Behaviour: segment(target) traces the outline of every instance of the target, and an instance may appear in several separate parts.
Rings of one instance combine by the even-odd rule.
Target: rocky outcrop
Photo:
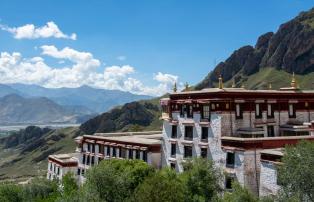
[[[286,71],[290,73],[294,72],[298,74],[306,74],[314,71],[314,8],[307,12],[303,12],[298,16],[289,22],[282,24],[276,33],[269,32],[259,37],[255,46],[256,47],[249,46],[245,46],[237,50],[225,61],[218,64],[213,71],[208,74],[206,78],[195,87],[196,89],[200,89],[208,87],[213,87],[213,83],[218,82],[218,77],[221,73],[225,81],[232,79],[236,74],[237,78],[243,76],[249,76],[257,72],[262,68],[270,67]]]

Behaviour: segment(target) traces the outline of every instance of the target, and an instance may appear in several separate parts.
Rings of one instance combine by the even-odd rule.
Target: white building
[[[78,164],[78,153],[72,153],[70,154],[64,154],[50,155],[48,158],[48,164],[47,179],[52,180],[54,179],[61,180],[64,175],[69,172],[76,173],[77,168]]]

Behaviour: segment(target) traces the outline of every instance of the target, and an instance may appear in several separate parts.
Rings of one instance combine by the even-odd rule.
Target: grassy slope
[[[282,87],[289,87],[291,82],[292,75],[284,71],[275,69],[273,68],[263,68],[258,72],[250,76],[246,77],[242,80],[237,83],[237,86],[240,87],[243,83],[246,89],[268,89],[268,86],[270,82],[272,86],[272,89],[278,89]],[[314,72],[304,75],[295,75],[297,82],[301,89],[305,89],[306,90],[310,89],[314,89]],[[230,81],[225,82],[225,87],[230,87],[232,84],[232,80],[228,80]]]
[[[45,143],[37,147],[33,150],[29,152],[22,154],[20,146],[8,149],[3,148],[4,145],[0,145],[0,160],[0,180],[5,180],[14,179],[20,181],[24,180],[30,177],[39,176],[45,176],[47,169],[47,155],[54,153],[67,153],[75,151],[75,143],[73,139],[79,128],[72,127],[68,127],[70,128],[59,129],[48,133],[43,136]],[[58,135],[63,134],[60,140],[52,140],[51,137],[54,136],[60,136]]]

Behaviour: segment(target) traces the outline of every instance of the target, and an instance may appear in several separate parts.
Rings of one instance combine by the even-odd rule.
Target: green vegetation
[[[283,163],[279,170],[279,182],[282,184],[283,188],[281,195],[282,198],[287,199],[294,199],[297,201],[314,201],[314,142],[309,142],[304,141],[300,143],[295,147],[287,147],[284,156],[282,160]]]

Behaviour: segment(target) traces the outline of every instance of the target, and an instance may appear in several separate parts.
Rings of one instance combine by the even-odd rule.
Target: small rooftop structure
[[[73,167],[77,166],[78,161],[77,157],[77,153],[70,153],[68,154],[61,154],[49,155],[48,160],[56,163],[64,167]]]

